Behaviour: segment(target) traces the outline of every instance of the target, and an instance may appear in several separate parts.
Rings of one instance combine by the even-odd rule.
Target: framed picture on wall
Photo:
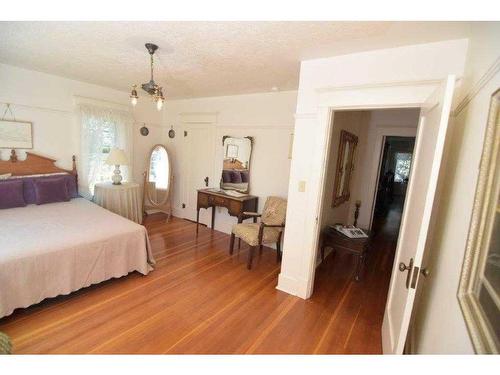
[[[0,148],[15,149],[33,149],[32,131],[32,123],[24,121],[4,120],[0,120]]]
[[[492,96],[488,120],[473,210],[467,245],[459,288],[458,296],[466,324],[476,352],[481,354],[486,353],[500,353],[500,347],[500,199],[500,173],[498,173],[500,166],[500,89]]]

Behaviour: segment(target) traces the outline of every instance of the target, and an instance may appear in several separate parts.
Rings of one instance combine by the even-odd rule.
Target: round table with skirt
[[[142,204],[139,184],[130,182],[125,182],[119,185],[114,185],[110,182],[106,182],[102,183],[96,183],[94,190],[94,196],[93,201],[100,206],[128,219],[140,224],[142,223]]]

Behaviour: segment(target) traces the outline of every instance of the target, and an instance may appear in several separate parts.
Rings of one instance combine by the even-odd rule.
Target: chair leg
[[[281,241],[282,236],[282,232],[280,232],[276,245],[277,251],[277,262],[279,263],[282,259]]]
[[[259,253],[261,256],[263,251],[263,247],[262,243],[259,247]]]
[[[234,248],[235,234],[233,233],[231,233],[230,242],[230,247],[229,252],[231,256],[233,253]]]
[[[252,264],[255,248],[257,246],[250,246],[249,251],[249,253],[247,265],[247,269],[250,270],[252,266]]]
[[[242,249],[241,248],[241,238],[239,238],[238,241],[238,250]]]

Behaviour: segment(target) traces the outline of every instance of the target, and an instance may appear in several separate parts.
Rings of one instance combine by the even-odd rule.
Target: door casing
[[[330,135],[332,130],[334,112],[342,110],[366,110],[408,108],[421,108],[427,99],[440,84],[442,80],[431,80],[427,81],[409,81],[342,87],[330,87],[317,89],[317,113],[296,113],[296,123],[300,122],[300,126],[304,128],[310,123],[311,129],[315,129],[317,144],[310,161],[311,171],[308,181],[308,189],[303,199],[306,211],[302,210],[304,223],[311,223],[297,230],[291,230],[285,231],[284,242],[284,251],[281,272],[278,279],[277,289],[305,299],[309,298],[313,294],[315,270],[317,263],[317,250],[320,230],[319,226],[322,216],[321,212]],[[295,189],[297,182],[291,175],[289,191]],[[289,206],[287,216],[292,211]]]

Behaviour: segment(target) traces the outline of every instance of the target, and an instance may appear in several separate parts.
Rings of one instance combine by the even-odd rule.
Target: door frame
[[[418,123],[416,127],[380,127],[377,129],[375,145],[371,167],[372,172],[370,177],[369,194],[371,201],[367,203],[370,205],[370,220],[368,229],[371,229],[373,222],[377,192],[377,188],[380,176],[380,170],[382,159],[382,154],[384,149],[386,137],[390,136],[405,137],[412,137],[416,138]]]
[[[315,148],[307,164],[311,166],[308,175],[308,189],[305,196],[295,194],[296,186],[304,176],[295,176],[293,168],[293,158],[289,189],[289,205],[287,212],[289,230],[285,231],[284,244],[284,252],[281,271],[278,280],[277,289],[305,299],[310,298],[313,292],[320,230],[319,225],[322,220],[322,200],[324,195],[329,139],[333,125],[332,117],[335,111],[346,110],[365,110],[407,108],[421,108],[426,101],[440,84],[442,80],[430,80],[426,81],[414,81],[392,82],[369,85],[331,87],[316,89],[316,112],[310,113],[296,113],[295,131],[308,128],[314,130]],[[292,157],[297,160],[302,156],[294,153]],[[293,218],[300,216],[300,221]]]

